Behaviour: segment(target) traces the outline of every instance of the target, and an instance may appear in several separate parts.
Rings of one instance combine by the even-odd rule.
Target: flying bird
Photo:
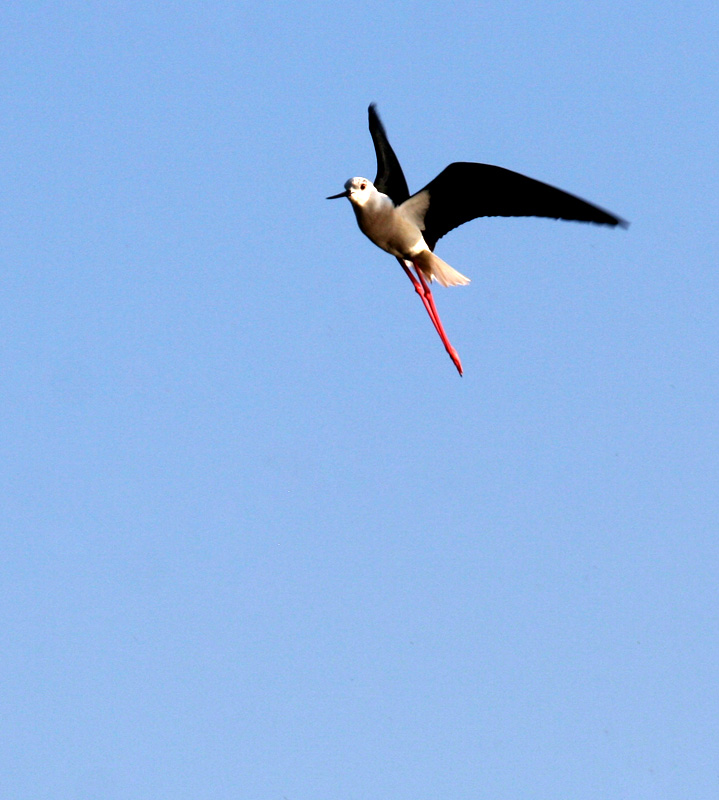
[[[368,110],[370,131],[377,159],[377,172],[374,183],[363,177],[350,178],[345,184],[344,191],[326,199],[349,198],[361,231],[375,244],[396,258],[412,282],[460,376],[463,372],[459,356],[444,331],[429,284],[434,280],[443,286],[466,285],[471,281],[433,253],[438,240],[453,229],[477,217],[542,217],[627,227],[626,221],[569,193],[502,167],[470,162],[453,162],[422,189],[411,196],[400,164],[389,142],[375,105],[371,104]]]

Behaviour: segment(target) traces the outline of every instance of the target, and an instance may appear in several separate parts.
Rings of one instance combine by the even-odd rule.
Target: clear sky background
[[[5,800],[573,800],[719,798],[719,417],[719,6],[715,3],[625,2],[109,3],[25,1],[0,10],[0,253],[0,424],[2,428],[0,602],[0,796]],[[473,282],[434,293],[446,327],[465,364],[459,379],[411,286],[393,259],[361,236],[347,201],[325,202],[352,175],[375,176],[365,109],[375,100],[413,191],[455,159],[498,164],[559,186],[631,220],[629,231],[544,220],[475,220],[439,242],[438,253]]]

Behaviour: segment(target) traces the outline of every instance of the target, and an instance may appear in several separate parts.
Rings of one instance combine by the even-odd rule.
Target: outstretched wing
[[[375,187],[381,192],[388,195],[397,206],[404,202],[410,195],[402,169],[396,156],[387,138],[385,130],[376,110],[375,104],[371,104],[368,109],[369,119],[369,128],[375,149],[377,161],[377,175],[374,181]]]
[[[437,241],[451,230],[475,218],[490,216],[533,216],[627,227],[628,223],[620,218],[567,192],[501,167],[469,162],[457,162],[450,165],[426,186],[412,197],[408,205],[427,209],[424,215],[424,237],[430,249],[434,249]]]

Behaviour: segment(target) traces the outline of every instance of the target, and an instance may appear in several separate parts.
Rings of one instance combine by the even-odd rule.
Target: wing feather
[[[494,216],[533,216],[626,227],[628,223],[620,218],[567,192],[501,167],[469,162],[454,162],[411,198],[410,205],[421,205],[418,195],[429,194],[429,203],[424,218],[424,237],[430,249],[434,249],[437,241],[451,230],[475,218]]]
[[[368,109],[369,121],[369,128],[373,142],[377,160],[377,175],[374,181],[375,187],[381,192],[388,195],[397,206],[404,202],[410,195],[407,183],[398,160],[389,142],[383,125],[376,110],[375,104],[371,104]]]

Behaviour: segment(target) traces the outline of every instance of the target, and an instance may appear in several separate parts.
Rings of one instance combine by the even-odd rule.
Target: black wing
[[[627,227],[628,223],[620,218],[569,193],[501,167],[469,162],[458,162],[451,164],[415,196],[429,192],[429,206],[424,218],[424,239],[432,250],[438,240],[452,229],[475,218],[489,216],[533,216]]]
[[[402,169],[396,156],[389,142],[383,125],[377,113],[375,104],[371,104],[368,109],[369,119],[369,128],[375,149],[377,161],[377,175],[374,181],[375,187],[381,192],[388,195],[396,206],[408,199],[410,195]]]

